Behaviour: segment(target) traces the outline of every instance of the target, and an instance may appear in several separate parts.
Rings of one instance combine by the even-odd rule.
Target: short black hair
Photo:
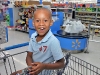
[[[35,13],[37,10],[45,10],[49,12],[51,19],[52,17],[52,13],[50,9],[43,7],[39,8],[37,8],[34,12],[33,17]]]

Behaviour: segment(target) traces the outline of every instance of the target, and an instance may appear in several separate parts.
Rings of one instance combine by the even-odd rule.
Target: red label
[[[38,49],[41,51],[42,51],[42,46]]]
[[[47,46],[42,46],[38,49],[41,51],[43,50],[44,53],[47,49]]]
[[[47,46],[43,46],[44,48],[44,53],[47,49]]]

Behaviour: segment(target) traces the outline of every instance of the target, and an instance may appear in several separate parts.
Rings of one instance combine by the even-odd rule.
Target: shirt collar
[[[41,43],[44,42],[48,41],[48,40],[51,36],[52,35],[53,35],[50,29],[48,32],[42,40],[37,43]],[[32,37],[32,40],[36,42],[36,37],[38,34],[36,31]]]

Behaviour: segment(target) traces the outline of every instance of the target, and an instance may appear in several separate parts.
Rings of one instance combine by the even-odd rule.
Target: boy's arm
[[[27,52],[26,61],[27,65],[30,66],[31,66],[31,63],[33,63],[32,54],[34,53],[30,52]]]
[[[32,74],[35,75],[33,74],[38,75],[42,70],[46,69],[51,70],[49,69],[53,70],[56,69],[60,69],[64,67],[65,66],[64,63],[64,58],[63,58],[59,60],[54,63],[44,63],[38,62],[32,63],[33,66],[36,65],[36,67],[34,67],[30,73],[31,74]]]
[[[44,65],[44,69],[60,69],[64,67],[64,58],[63,58],[59,60],[54,63],[50,64],[51,63],[45,64]]]
[[[33,57],[32,59],[33,55],[33,50],[32,43],[32,39],[30,39],[30,40],[27,53],[26,60],[26,62],[28,66],[32,66],[31,63],[33,63]]]

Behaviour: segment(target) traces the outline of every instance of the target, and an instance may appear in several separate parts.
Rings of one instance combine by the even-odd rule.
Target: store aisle
[[[79,58],[88,62],[100,68],[100,49],[99,51],[100,47],[100,43],[98,43],[90,42],[89,47],[89,54],[81,53],[77,54],[73,54],[73,55],[78,57]],[[17,31],[9,30],[9,42],[1,45],[2,48],[7,46],[11,46],[11,45],[23,43],[29,41],[29,37],[27,33],[25,33]],[[26,55],[26,53],[22,53],[24,54],[14,56],[14,60],[16,64],[17,68],[16,66],[17,69],[21,69],[25,67],[26,67],[25,59]],[[5,52],[8,54],[12,54],[20,52],[25,51],[27,50],[27,46],[25,47],[24,47],[12,50],[8,51]],[[2,67],[3,65],[1,61],[0,62],[0,71],[3,70]],[[11,65],[13,65],[12,63]]]

